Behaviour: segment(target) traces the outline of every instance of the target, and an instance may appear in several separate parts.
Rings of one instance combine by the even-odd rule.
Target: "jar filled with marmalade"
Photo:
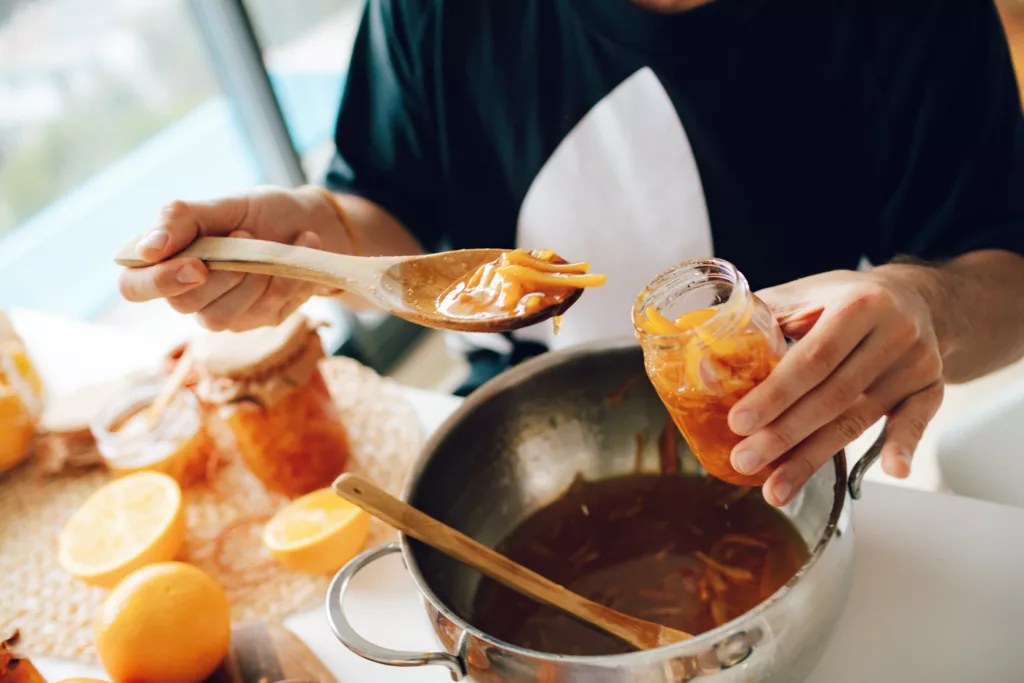
[[[643,349],[646,372],[676,425],[707,472],[713,476],[736,485],[761,486],[774,468],[768,467],[754,475],[742,475],[731,466],[730,457],[733,447],[742,439],[728,427],[728,415],[732,406],[769,375],[783,355],[788,345],[774,317],[762,301],[752,294],[745,277],[731,264],[718,258],[683,262],[656,277],[638,296],[633,309],[633,321],[637,337]]]
[[[44,395],[42,381],[27,353],[25,346],[4,314],[0,310],[0,473],[12,468],[28,457],[43,407]]]
[[[330,485],[345,469],[349,451],[346,433],[319,368],[324,352],[316,326],[297,313],[278,326],[237,333],[206,334],[189,345],[197,375],[196,394],[205,407],[228,427],[227,432],[248,467],[267,489],[293,498]]]
[[[186,390],[178,391],[161,412],[157,421],[152,421],[147,411],[164,388],[165,377],[159,376],[112,400],[90,425],[97,447],[107,467],[117,476],[144,470],[161,472],[174,478],[183,487],[189,487],[207,478],[216,462],[215,442],[206,427],[203,414],[194,395]]]

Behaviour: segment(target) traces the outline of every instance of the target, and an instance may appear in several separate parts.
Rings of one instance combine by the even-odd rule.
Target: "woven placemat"
[[[0,635],[18,628],[22,634],[21,648],[26,653],[95,663],[91,620],[108,591],[84,584],[59,569],[56,538],[65,522],[93,491],[111,479],[105,471],[45,478],[39,477],[31,462],[0,477]],[[331,578],[294,573],[275,564],[260,542],[264,520],[287,501],[269,492],[233,457],[212,482],[185,491],[189,533],[186,558],[205,570],[227,590],[234,620],[279,618],[320,604]],[[322,370],[350,436],[350,471],[362,474],[395,495],[400,495],[407,476],[420,451],[424,437],[418,418],[397,384],[348,358],[324,359]],[[368,547],[394,537],[394,532],[374,519]]]

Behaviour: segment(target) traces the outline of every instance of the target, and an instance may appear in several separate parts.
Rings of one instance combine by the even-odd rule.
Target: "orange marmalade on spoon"
[[[728,415],[732,406],[769,375],[786,350],[786,342],[776,321],[765,305],[752,294],[744,277],[730,264],[717,258],[683,263],[658,276],[640,294],[633,308],[633,319],[637,337],[643,348],[646,372],[673,420],[708,473],[727,482],[743,486],[761,486],[777,463],[749,476],[735,471],[730,462],[731,450],[742,439],[728,427]]]
[[[453,284],[438,300],[437,309],[448,316],[468,318],[514,317],[530,315],[562,303],[579,289],[600,286],[606,281],[605,275],[589,274],[589,262],[569,263],[559,257],[550,249],[532,251],[516,250],[506,252],[497,260],[487,263]]]

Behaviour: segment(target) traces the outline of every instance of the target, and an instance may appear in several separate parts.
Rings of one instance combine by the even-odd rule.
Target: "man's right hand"
[[[348,234],[335,208],[319,190],[309,187],[291,190],[263,186],[233,197],[203,202],[175,201],[164,208],[155,227],[138,244],[137,255],[154,266],[124,270],[120,277],[120,290],[125,299],[136,303],[165,297],[176,312],[195,314],[201,324],[214,331],[241,331],[281,322],[316,292],[317,286],[301,281],[262,275],[209,270],[200,259],[173,256],[199,236],[224,236],[259,239],[338,252],[351,252]]]

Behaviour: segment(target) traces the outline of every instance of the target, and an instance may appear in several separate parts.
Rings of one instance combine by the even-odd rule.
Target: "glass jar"
[[[261,328],[247,332],[208,334],[192,343],[190,349],[196,364],[198,380],[195,390],[201,402],[226,425],[236,447],[248,467],[267,489],[293,498],[330,485],[345,469],[348,458],[348,437],[319,369],[324,352],[316,327],[298,313],[275,328]]]
[[[5,316],[0,311],[0,473],[13,468],[28,457],[43,407],[44,394],[42,381],[30,359],[22,342]]]
[[[99,451],[107,467],[116,475],[120,476],[143,470],[162,472],[176,479],[182,487],[188,487],[206,478],[212,465],[216,463],[216,445],[205,426],[202,412],[196,397],[187,391],[179,391],[163,412],[157,424],[151,425],[145,411],[162,391],[166,378],[161,376],[112,401],[98,414],[91,427]]]
[[[772,470],[771,466],[751,476],[741,474],[732,467],[730,457],[733,447],[742,439],[728,427],[728,413],[732,406],[769,375],[785,352],[787,345],[776,320],[763,302],[753,295],[744,276],[731,264],[721,259],[704,259],[678,264],[652,280],[638,296],[633,309],[634,329],[643,349],[646,372],[673,420],[708,473],[727,482],[744,486],[761,486]]]

